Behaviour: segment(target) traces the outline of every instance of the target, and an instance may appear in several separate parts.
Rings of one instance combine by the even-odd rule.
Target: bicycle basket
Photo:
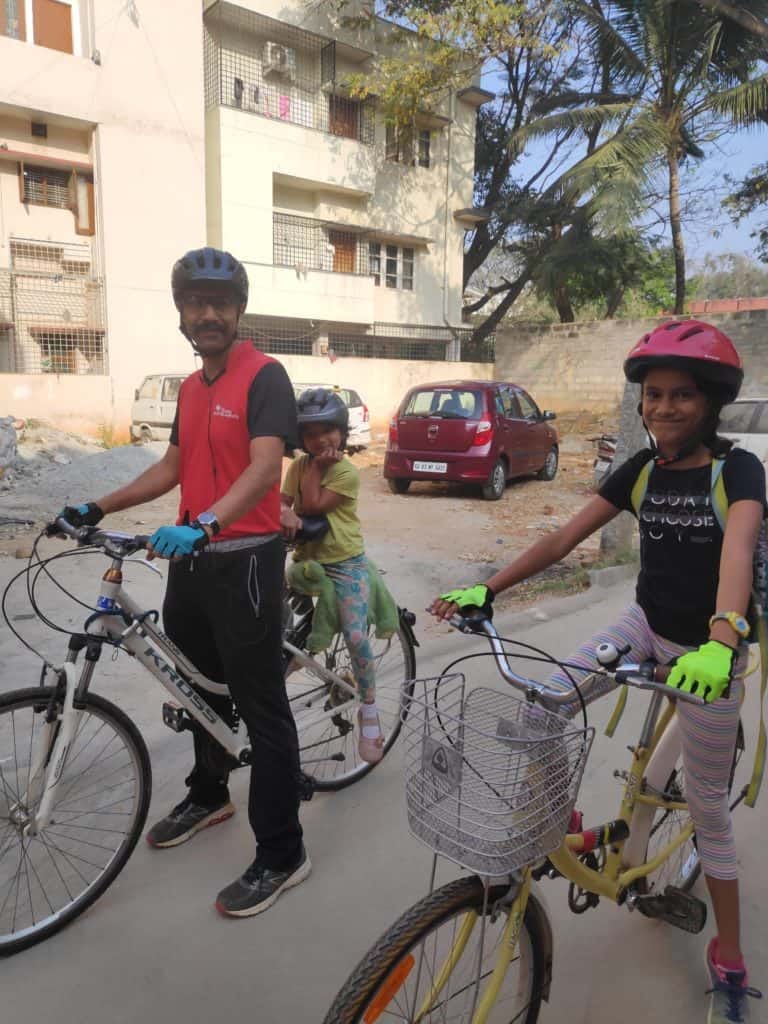
[[[484,688],[468,689],[462,674],[415,681],[414,692],[403,719],[408,823],[412,834],[436,853],[482,876],[503,876],[540,859],[559,846],[567,830],[595,730],[575,727],[570,720],[509,694]]]

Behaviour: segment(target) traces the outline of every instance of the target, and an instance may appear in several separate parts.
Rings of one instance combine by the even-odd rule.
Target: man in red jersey
[[[218,894],[216,908],[228,916],[250,916],[269,908],[283,891],[307,878],[311,868],[299,822],[299,764],[297,736],[284,685],[281,637],[284,551],[279,528],[281,466],[285,445],[296,445],[296,410],[292,387],[282,365],[237,336],[237,324],[248,302],[248,280],[244,267],[228,253],[208,248],[188,252],[172,269],[172,293],[180,315],[180,328],[202,360],[202,369],[190,375],[182,385],[168,449],[160,461],[128,485],[94,502],[68,508],[65,516],[76,525],[97,523],[104,515],[150,501],[180,485],[181,495],[177,525],[163,526],[152,535],[149,555],[171,559],[163,611],[165,633],[206,677],[229,686],[238,713],[247,726],[252,749],[249,815],[257,846],[255,859],[242,875]],[[154,848],[169,848],[185,842],[200,830],[228,819],[234,813],[227,782],[233,759],[200,727],[194,729],[195,765],[187,779],[188,795],[148,831],[147,840]],[[205,699],[217,713],[231,721],[231,701],[205,692]]]

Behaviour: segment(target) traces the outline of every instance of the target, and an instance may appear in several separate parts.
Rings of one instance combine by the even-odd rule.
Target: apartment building
[[[126,0],[0,0],[0,414],[53,419],[76,430],[126,430],[134,387],[151,370],[193,368],[191,351],[179,334],[169,291],[170,266],[181,252],[205,241],[205,162],[200,6],[193,2],[168,4]]]
[[[231,250],[247,263],[252,293],[243,329],[268,351],[284,355],[320,355],[429,360],[459,359],[466,332],[461,316],[464,234],[483,214],[472,209],[476,109],[492,96],[473,84],[442,101],[436,110],[426,106],[408,131],[387,124],[373,96],[362,101],[350,97],[349,76],[366,74],[376,54],[388,54],[416,39],[383,19],[363,30],[347,31],[333,12],[333,5],[279,0],[208,0],[204,15],[207,223],[209,243]]]

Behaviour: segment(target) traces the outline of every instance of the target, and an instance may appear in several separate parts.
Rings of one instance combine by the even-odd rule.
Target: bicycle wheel
[[[393,1021],[426,1024],[470,1024],[476,1002],[482,997],[500,951],[508,910],[492,915],[494,903],[507,892],[508,886],[492,886],[486,903],[485,928],[482,937],[483,885],[477,877],[464,877],[442,887],[409,909],[378,941],[350,975],[325,1018],[324,1024],[352,1024]],[[517,947],[489,1016],[487,1024],[533,1024],[538,1018],[548,967],[538,917],[527,908]]]
[[[24,837],[23,827],[39,804],[42,786],[35,784],[30,792],[29,779],[32,759],[52,701],[57,697],[55,687],[25,689],[0,695],[0,956],[15,953],[46,939],[84,911],[110,886],[125,864],[143,828],[151,794],[151,769],[147,748],[135,725],[120,709],[95,694],[89,694],[67,754],[48,826],[35,837]]]
[[[286,670],[286,685],[299,736],[301,768],[313,780],[317,790],[338,790],[360,779],[375,767],[359,758],[358,749],[359,731],[357,702],[347,709],[318,720],[319,715],[349,702],[349,693],[336,684],[326,682],[302,666],[293,669],[290,662]],[[415,651],[409,631],[403,625],[389,640],[376,639],[371,628],[370,637],[375,663],[376,699],[382,730],[385,736],[384,755],[393,746],[401,727],[401,715],[412,693],[415,674]],[[313,657],[319,665],[332,671],[354,687],[355,681],[348,649],[341,634],[337,634],[327,649]]]
[[[655,872],[638,880],[637,888],[642,894],[663,893],[667,886],[672,886],[686,892],[690,891],[700,876],[701,868],[695,832]],[[653,859],[690,821],[688,810],[658,810],[650,832],[646,861]],[[681,755],[666,784],[665,791],[671,794],[676,801],[685,801],[685,778]],[[736,768],[744,749],[744,738],[743,727],[740,720],[729,781],[729,795],[732,789]]]

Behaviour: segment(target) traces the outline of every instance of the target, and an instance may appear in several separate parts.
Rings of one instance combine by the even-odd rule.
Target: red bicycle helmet
[[[743,379],[743,365],[737,350],[728,336],[712,325],[697,320],[669,321],[641,338],[629,353],[624,364],[625,377],[631,382],[640,383],[651,368],[669,367],[685,370],[716,388],[724,403],[732,402],[738,395]]]

